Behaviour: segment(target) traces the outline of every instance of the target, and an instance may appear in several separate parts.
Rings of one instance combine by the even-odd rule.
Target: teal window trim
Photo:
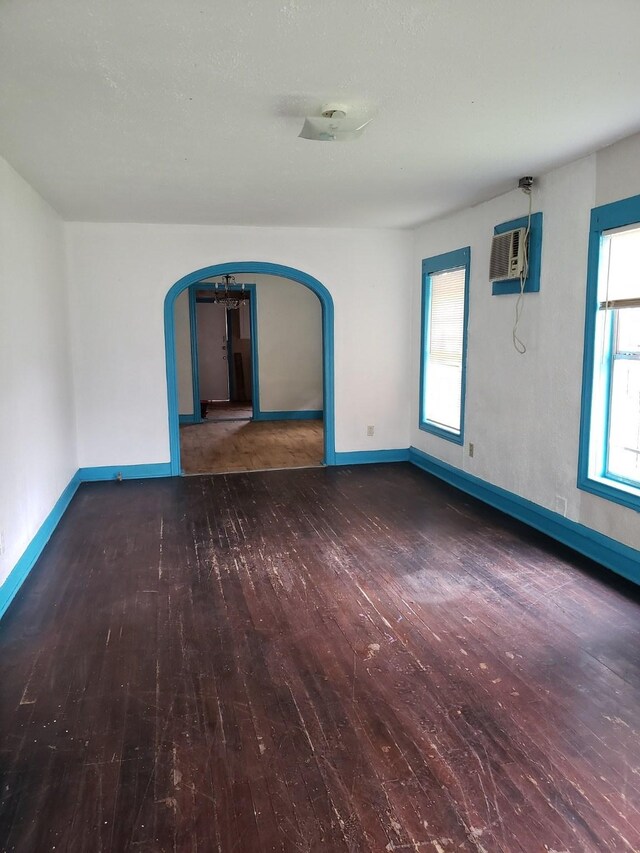
[[[466,374],[469,298],[470,258],[472,252],[469,246],[422,260],[421,344],[420,353],[419,423],[420,429],[460,445],[464,443],[464,424],[466,389]],[[429,344],[429,323],[431,299],[431,278],[433,274],[455,269],[462,267],[465,269],[465,283],[463,325],[463,341],[460,416],[460,430],[456,431],[430,421],[425,418],[424,407],[425,392],[428,380],[427,355]]]
[[[528,271],[524,286],[524,293],[540,292],[541,263],[543,222],[543,212],[532,213],[530,227],[528,253]],[[520,294],[521,283],[519,278],[492,282],[492,295]],[[525,216],[503,223],[494,227],[494,236],[508,231],[520,228],[526,228],[528,223],[528,216]]]
[[[602,317],[598,307],[598,287],[601,261],[600,257],[604,232],[640,223],[640,195],[594,208],[591,212],[588,255],[584,344],[583,375],[577,487],[582,490],[633,509],[640,512],[640,487],[620,478],[607,473],[608,465],[609,404],[610,396],[612,349],[614,345],[614,312]],[[602,362],[606,367],[598,367],[596,360],[596,343],[603,340],[607,349]],[[608,323],[606,328],[598,328],[598,323]],[[606,370],[606,375],[599,374],[598,370]]]

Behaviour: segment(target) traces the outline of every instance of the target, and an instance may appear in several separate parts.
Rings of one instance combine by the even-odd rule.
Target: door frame
[[[193,423],[200,423],[204,422],[200,416],[200,392],[197,329],[197,301],[196,292],[204,290],[216,291],[215,283],[195,283],[189,286],[192,380],[194,407]],[[257,291],[255,283],[248,283],[237,285],[230,285],[225,289],[230,290],[249,292],[251,356],[252,388],[252,416],[254,420],[260,411],[259,404],[258,349],[257,310]],[[232,371],[229,359],[231,344],[228,334],[228,323],[227,326],[228,345],[227,349],[229,385],[230,394],[232,389]]]
[[[303,285],[316,294],[320,301],[322,310],[322,334],[324,453],[324,465],[335,465],[335,392],[334,369],[334,309],[332,296],[326,287],[311,275],[295,268],[273,263],[254,261],[243,261],[215,264],[190,273],[177,281],[166,294],[164,304],[165,353],[167,386],[167,401],[170,459],[170,474],[178,477],[181,473],[179,423],[175,342],[174,304],[177,296],[192,285],[205,279],[228,274],[253,274],[270,275],[288,279]]]

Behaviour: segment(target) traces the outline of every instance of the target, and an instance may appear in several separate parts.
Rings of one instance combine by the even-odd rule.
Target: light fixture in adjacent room
[[[220,282],[216,281],[210,282],[214,287],[214,291],[208,291],[207,295],[214,303],[219,304],[230,310],[237,310],[241,304],[245,303],[249,296],[248,290],[246,292],[244,283],[238,283],[234,275],[228,274],[224,274]],[[241,288],[238,292],[237,288]],[[234,290],[229,289],[234,288]]]

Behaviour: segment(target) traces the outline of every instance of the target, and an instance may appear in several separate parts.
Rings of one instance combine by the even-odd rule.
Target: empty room
[[[608,853],[640,851],[640,6],[635,0],[484,0],[212,0],[83,0],[6,0],[0,11],[0,853],[271,853]]]

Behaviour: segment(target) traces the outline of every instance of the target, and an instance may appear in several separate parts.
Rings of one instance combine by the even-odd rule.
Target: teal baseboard
[[[115,466],[106,466],[79,468],[78,475],[80,482],[93,482],[123,479],[140,479],[164,477],[171,476],[170,463],[163,463]]]
[[[200,423],[200,418],[198,418],[195,413],[191,414],[179,414],[179,424],[187,424]]]
[[[81,482],[77,472],[65,488],[47,517],[0,588],[0,619],[5,612],[42,552],[63,515]]]
[[[337,452],[335,455],[335,465],[341,465],[367,464],[378,463],[384,463],[408,461],[409,457],[409,448],[403,448],[401,449],[396,449],[369,451]]]
[[[323,419],[323,410],[299,410],[295,411],[259,411],[254,413],[253,420],[258,421],[287,420],[296,420],[319,419]]]
[[[640,585],[640,551],[632,548],[530,501],[447,464],[413,447],[409,450],[409,461],[418,467],[482,501],[523,522],[633,582]]]

